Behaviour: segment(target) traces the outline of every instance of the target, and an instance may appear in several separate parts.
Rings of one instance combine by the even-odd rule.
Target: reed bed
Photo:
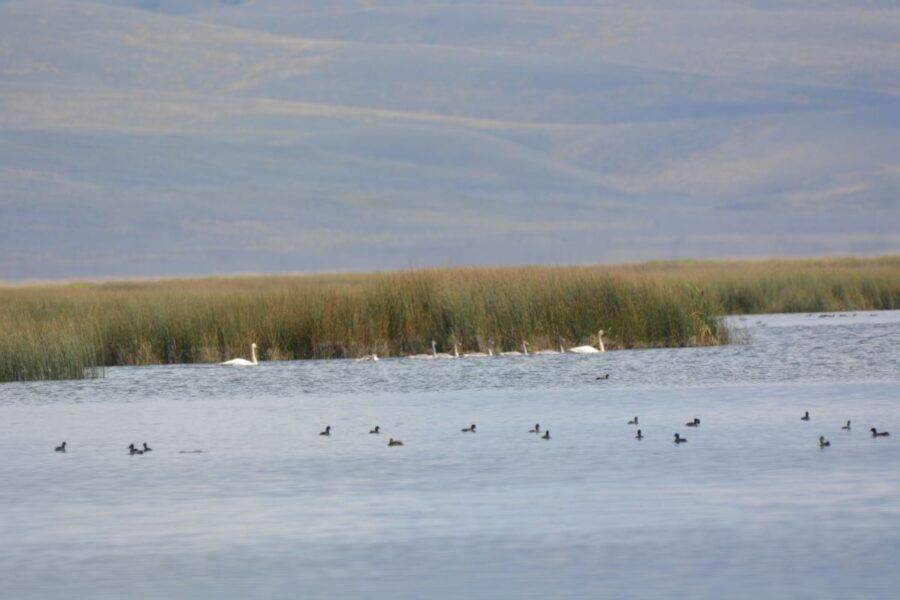
[[[457,344],[461,350],[518,349],[524,339],[533,350],[596,342],[596,331],[604,328],[607,349],[726,344],[730,336],[720,317],[725,314],[776,312],[889,309],[900,306],[900,256],[871,259],[735,262],[668,262],[618,266],[431,269],[367,274],[190,279],[0,287],[0,381],[93,377],[102,366],[208,362],[249,355],[249,342],[257,342],[262,360],[358,357],[373,352],[383,357],[428,352],[433,339],[444,352]]]

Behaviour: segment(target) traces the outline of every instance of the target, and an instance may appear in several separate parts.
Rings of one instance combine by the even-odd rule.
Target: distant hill
[[[496,263],[621,261],[666,258],[899,252],[900,243],[900,10],[891,2],[678,2],[550,2],[515,0],[474,3],[457,2],[136,0],[0,0],[0,279],[289,271]]]

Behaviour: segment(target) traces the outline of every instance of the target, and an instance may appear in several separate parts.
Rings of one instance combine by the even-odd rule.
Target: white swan
[[[435,358],[434,356],[435,352],[435,343],[436,342],[432,341],[432,353],[422,353],[420,354],[408,355],[407,358],[414,359],[422,359],[427,360]]]
[[[489,342],[488,347],[488,353],[480,352],[464,353],[462,357],[489,357],[493,356],[493,342]]]
[[[258,364],[257,355],[257,344],[252,342],[251,347],[251,354],[252,360],[249,361],[245,359],[241,358],[237,358],[220,363],[221,365],[234,366],[254,366]]]
[[[528,354],[527,346],[528,346],[527,342],[523,341],[522,344],[522,352],[516,351],[508,351],[499,353],[502,356],[527,356]]]
[[[434,358],[459,358],[458,350],[456,344],[454,344],[454,354],[444,353],[440,353],[436,352],[436,344],[434,340],[432,342],[432,351]]]
[[[558,350],[546,349],[533,352],[532,354],[537,355],[556,355],[564,353],[564,350],[561,344]]]
[[[598,341],[599,349],[589,345],[579,346],[568,349],[568,352],[578,354],[592,354],[605,352],[605,348],[602,337],[605,330],[599,330],[598,335]]]

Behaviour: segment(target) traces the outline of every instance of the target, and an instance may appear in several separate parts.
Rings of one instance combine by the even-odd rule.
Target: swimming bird
[[[599,380],[608,380],[610,377],[611,376],[607,373],[601,376],[598,376],[594,379]]]
[[[681,443],[689,441],[685,438],[682,438],[679,433],[675,433],[674,436],[674,443],[678,444]]]
[[[599,349],[590,345],[586,345],[574,347],[569,349],[567,352],[579,354],[592,354],[605,352],[605,347],[602,338],[605,330],[599,330],[598,335],[598,341]]]
[[[373,353],[356,359],[355,362],[378,362],[379,360],[377,354]]]
[[[393,439],[394,438],[390,438],[388,444],[389,448],[391,446],[402,446],[404,445],[402,441]]]
[[[143,442],[143,452],[148,452],[152,451],[152,447],[151,449],[146,442]]]
[[[430,354],[424,353],[426,354],[421,354],[409,355],[408,358],[415,359],[434,359],[436,354],[436,343],[433,339],[431,343],[432,348],[432,352]]]
[[[819,443],[820,447],[825,447],[830,446],[830,441],[827,440],[824,436],[820,436],[819,439]]]
[[[319,433],[320,436],[330,436],[331,426],[329,425],[330,426],[326,426],[325,430]]]
[[[700,424],[700,419],[694,417],[693,421],[688,422],[684,425],[686,426],[691,427],[698,427]]]
[[[527,356],[528,352],[527,348],[528,344],[526,341],[522,341],[522,352],[516,351],[515,350],[511,351],[501,352],[500,355],[503,356]]]
[[[249,361],[245,359],[241,358],[237,358],[220,363],[221,365],[230,366],[254,366],[258,364],[257,355],[257,344],[252,342],[251,347],[251,354],[252,360]]]
[[[804,416],[801,417],[801,420],[806,421],[810,421],[810,416],[808,411],[806,411],[804,415]]]
[[[638,429],[635,436],[636,439],[643,439],[642,431],[639,429]]]
[[[65,453],[66,451],[66,447],[67,443],[68,442],[64,441],[58,446],[54,448],[55,452],[60,452]]]
[[[529,432],[534,433],[540,433],[540,426],[537,422],[532,430],[531,428],[529,431]]]
[[[628,424],[631,425],[635,425],[639,424],[638,420],[638,416],[635,416],[633,420],[628,421],[627,425]]]
[[[136,449],[133,443],[128,446],[128,448],[130,455],[144,454],[143,450]]]
[[[561,343],[559,343],[558,350],[550,349],[545,349],[533,352],[532,354],[539,355],[555,355],[562,354],[565,352],[563,347]]]
[[[376,425],[373,429],[368,432],[371,434],[380,434],[380,426]]]
[[[432,344],[432,351],[434,358],[458,358],[458,352],[455,346],[454,347],[455,356],[448,353],[438,353],[436,350],[436,343],[433,339]]]
[[[849,419],[846,423],[846,425],[841,428],[844,430],[850,430],[851,428],[851,422]]]
[[[464,428],[460,431],[465,432],[470,432],[475,433],[476,431],[476,426],[473,422],[470,427]]]
[[[542,439],[547,440],[551,439],[550,434],[550,429],[546,430],[543,436],[541,436]]]
[[[870,430],[872,434],[873,437],[885,437],[890,435],[890,433],[886,431],[880,432],[877,431],[873,426]]]
[[[479,351],[468,353],[464,353],[462,357],[489,357],[494,355],[493,350],[493,340],[489,340],[488,345],[488,349],[487,353]]]

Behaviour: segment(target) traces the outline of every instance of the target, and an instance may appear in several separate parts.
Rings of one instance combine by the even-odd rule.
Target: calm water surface
[[[727,347],[610,352],[603,355],[482,358],[452,360],[314,361],[271,363],[244,369],[210,366],[115,368],[95,381],[0,384],[0,598],[161,598],[488,597],[897,598],[900,579],[900,311],[832,316],[777,315],[732,320],[747,343]],[[144,456],[127,456],[126,445],[148,441],[155,451]],[[637,442],[625,421],[638,414],[646,439]],[[537,421],[552,431],[550,442],[526,431]],[[867,430],[873,425],[895,436],[873,440]],[[70,444],[65,456],[51,451],[63,438]],[[403,448],[387,448],[388,435],[404,440]],[[677,430],[690,441],[677,447],[670,441]],[[703,421],[698,430],[682,426],[695,415]],[[477,435],[459,433],[470,422],[478,423]],[[819,450],[817,436],[831,438],[832,447]],[[334,427],[330,439],[316,435],[328,423]],[[378,423],[386,435],[366,433]],[[851,418],[852,432],[839,428]],[[798,420],[809,409],[812,422]]]

